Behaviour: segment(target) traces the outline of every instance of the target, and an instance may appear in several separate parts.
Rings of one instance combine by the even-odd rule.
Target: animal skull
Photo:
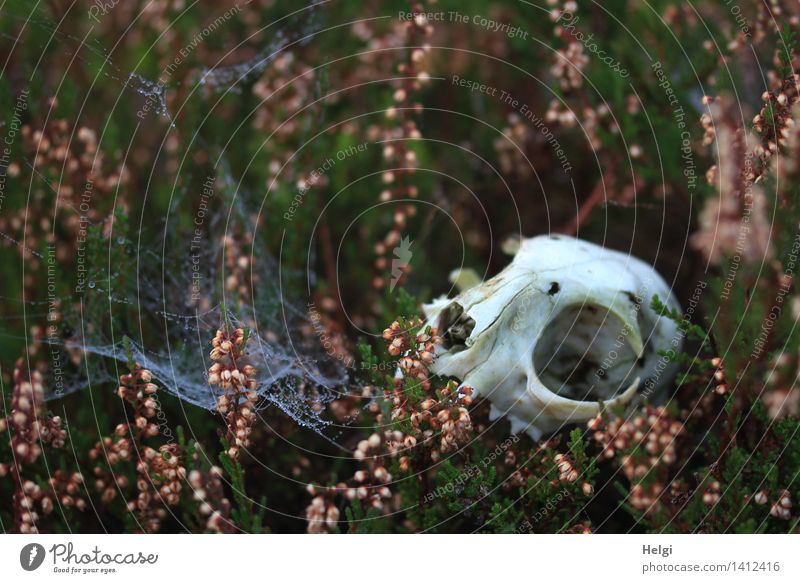
[[[423,307],[428,324],[437,328],[442,341],[431,369],[436,374],[455,377],[492,403],[491,420],[506,414],[514,432],[525,430],[535,439],[570,422],[585,422],[598,414],[603,406],[629,403],[644,378],[648,395],[670,379],[674,371],[667,358],[658,355],[658,350],[679,350],[683,338],[673,320],[659,316],[650,307],[650,298],[656,293],[668,307],[680,309],[665,281],[649,265],[633,257],[567,236],[541,236],[523,241],[511,264],[495,277],[462,292],[454,299],[440,298]]]

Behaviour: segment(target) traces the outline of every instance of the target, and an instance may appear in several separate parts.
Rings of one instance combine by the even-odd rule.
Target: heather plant
[[[796,4],[781,0],[728,3],[715,1],[409,0],[306,3],[272,0],[191,3],[163,0],[119,2],[102,10],[90,1],[37,3],[10,0],[0,6],[0,525],[4,532],[617,533],[798,533],[800,491],[800,301],[795,284],[800,248],[800,119]],[[642,380],[636,399],[534,438],[492,407],[489,388],[433,371],[443,351],[468,348],[485,322],[453,309],[451,321],[429,321],[421,305],[452,298],[501,272],[526,237],[573,236],[640,258],[662,275],[680,307],[653,293],[623,299],[651,309],[681,332],[679,346],[657,352],[670,378]],[[563,386],[586,373],[585,361],[575,357]],[[559,293],[548,278],[542,293]]]

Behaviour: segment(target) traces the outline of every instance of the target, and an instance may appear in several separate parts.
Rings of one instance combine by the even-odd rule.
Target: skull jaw
[[[511,422],[511,433],[525,432],[534,440],[539,440],[545,435],[550,434],[564,428],[566,425],[586,422],[594,418],[604,410],[626,405],[633,400],[640,384],[640,379],[636,378],[629,388],[621,394],[608,401],[591,402],[566,399],[557,395],[537,395],[537,391],[529,387],[524,393],[515,399],[507,398],[513,393],[505,391],[492,401],[489,420],[494,421],[504,416]]]
[[[632,380],[624,391],[612,391],[604,399],[590,399],[589,391],[584,391],[581,399],[572,399],[562,394],[571,386],[562,382],[558,384],[546,384],[541,380],[542,375],[535,365],[535,353],[539,343],[526,337],[526,329],[516,330],[508,325],[508,332],[501,338],[488,335],[479,336],[468,350],[449,351],[442,352],[430,368],[435,374],[459,378],[462,386],[472,387],[474,396],[488,399],[491,403],[490,421],[505,416],[510,421],[513,434],[524,431],[535,440],[568,424],[585,422],[597,416],[603,409],[626,405],[635,397],[640,381],[638,377]],[[545,321],[553,321],[549,314],[541,315]]]
[[[507,339],[508,346],[496,347],[491,353],[492,357],[480,364],[469,366],[466,373],[462,372],[466,361],[463,357],[459,359],[444,357],[434,363],[431,370],[436,374],[455,377],[461,381],[461,387],[471,387],[475,396],[488,399],[491,403],[490,420],[494,421],[502,417],[507,417],[511,424],[512,433],[525,432],[536,441],[544,435],[562,429],[565,425],[585,422],[597,416],[603,409],[627,405],[636,395],[640,382],[638,377],[622,392],[604,400],[578,400],[563,396],[542,382],[534,367],[534,346],[527,344],[522,335]],[[506,371],[500,379],[496,375],[496,370]]]

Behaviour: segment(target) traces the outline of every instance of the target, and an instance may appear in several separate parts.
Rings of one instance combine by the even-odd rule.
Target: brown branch
[[[588,218],[594,208],[604,200],[606,191],[605,185],[607,182],[613,184],[613,174],[609,172],[609,178],[601,176],[588,198],[582,203],[575,217],[574,221],[561,227],[557,232],[563,234],[573,236],[577,234],[580,228]]]

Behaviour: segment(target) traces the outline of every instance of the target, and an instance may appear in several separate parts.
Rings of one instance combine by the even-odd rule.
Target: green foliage
[[[679,310],[675,308],[670,308],[661,301],[657,294],[652,296],[650,307],[659,315],[665,317],[675,322],[678,326],[679,330],[684,333],[687,339],[705,343],[708,339],[707,334],[702,327],[684,318]]]
[[[702,382],[708,372],[714,368],[707,356],[711,349],[709,336],[703,328],[687,319],[675,308],[670,308],[661,301],[658,295],[654,295],[651,300],[650,307],[658,314],[671,320],[676,323],[684,338],[690,342],[700,343],[695,355],[686,351],[678,352],[671,349],[658,351],[659,355],[666,358],[668,362],[677,363],[681,371],[676,384],[681,386],[693,383]],[[704,353],[706,357],[697,356]]]
[[[87,453],[131,414],[115,394],[118,375],[134,366],[132,342],[162,350],[184,367],[207,372],[208,337],[191,346],[164,335],[166,318],[204,318],[209,307],[249,318],[246,335],[292,330],[288,350],[330,366],[302,317],[305,305],[319,306],[347,356],[342,419],[332,404],[321,413],[334,422],[324,437],[299,425],[273,405],[259,411],[250,457],[229,459],[219,416],[159,392],[159,410],[176,429],[178,445],[205,472],[219,459],[234,523],[245,532],[303,532],[308,483],[332,487],[377,459],[353,460],[354,446],[374,434],[411,429],[410,417],[392,418],[394,396],[416,412],[427,397],[441,398],[459,382],[449,378],[411,379],[390,399],[400,355],[390,356],[380,332],[394,320],[405,330],[409,355],[418,349],[420,303],[450,292],[449,271],[468,266],[490,277],[508,263],[497,249],[509,235],[571,232],[658,264],[684,308],[698,277],[709,285],[691,319],[654,296],[649,306],[681,330],[685,348],[658,352],[681,371],[665,396],[665,412],[685,425],[674,438],[679,463],[669,464],[636,442],[607,453],[590,429],[570,427],[536,442],[523,434],[512,436],[505,418],[493,419],[481,398],[468,406],[473,425],[467,445],[431,456],[438,433],[411,451],[382,457],[393,477],[384,510],[331,494],[343,517],[334,532],[576,532],[585,528],[611,532],[785,532],[799,529],[800,421],[790,407],[800,369],[796,274],[800,264],[800,178],[789,167],[798,153],[778,139],[779,173],[768,172],[756,183],[766,197],[772,254],[756,262],[728,252],[720,262],[707,261],[690,236],[704,220],[698,214],[721,193],[701,178],[721,157],[707,142],[701,116],[712,111],[702,96],[738,95],[737,113],[756,142],[763,137],[749,120],[764,106],[757,80],[787,79],[797,67],[798,31],[789,21],[773,30],[753,5],[740,7],[747,26],[767,27],[737,50],[733,37],[743,24],[725,3],[700,1],[693,19],[677,0],[577,2],[575,31],[558,33],[551,2],[442,0],[424,9],[466,15],[468,22],[434,21],[434,40],[404,38],[395,15],[410,8],[405,0],[320,6],[314,19],[295,21],[296,1],[253,2],[181,53],[229,5],[167,3],[163,15],[127,22],[111,15],[100,24],[62,14],[60,4],[10,0],[0,5],[0,51],[8,65],[0,79],[0,145],[14,122],[16,97],[29,92],[20,120],[33,134],[64,121],[73,148],[83,127],[97,135],[97,149],[81,155],[104,162],[70,182],[65,162],[19,134],[8,150],[16,172],[3,163],[0,331],[0,418],[10,413],[13,363],[21,356],[44,370],[51,366],[47,344],[31,340],[49,325],[50,292],[57,298],[58,340],[123,342],[122,363],[82,353],[69,373],[86,373],[88,388],[46,406],[69,422],[67,444],[25,468],[26,477],[46,489],[54,468],[83,473],[96,513],[68,509],[42,519],[44,532],[137,531],[124,495],[102,505],[91,486],[97,461]],[[184,297],[187,243],[199,231],[213,291],[194,305],[155,306],[142,300],[155,287],[170,301]],[[411,44],[434,44],[421,63],[431,80],[411,92],[410,111],[394,111]],[[393,229],[411,238],[409,270],[394,289],[378,285],[390,279]],[[146,97],[129,75],[165,83],[169,114],[138,116]],[[95,192],[82,240],[80,194],[89,177],[99,184],[116,167],[125,167],[127,178]],[[206,530],[195,499],[183,498],[164,530]],[[507,92],[546,124],[540,128],[507,100],[454,85],[454,75]],[[511,38],[470,21],[475,14],[517,26],[527,35]],[[576,80],[553,73],[579,35],[592,36],[569,66]],[[631,501],[633,487],[664,486],[646,511]],[[774,516],[770,510],[785,490],[796,505],[790,520]],[[774,131],[785,113],[770,100],[763,114],[766,131]],[[572,173],[562,173],[547,131],[568,154]],[[199,225],[199,193],[210,178],[215,190]],[[603,419],[638,419],[646,409],[620,409],[603,414]],[[60,252],[52,291],[46,263],[50,243]],[[310,189],[298,186],[328,159],[336,161]],[[118,470],[131,492],[137,476],[133,459]],[[0,503],[0,529],[11,530],[13,518],[9,503]],[[14,480],[0,480],[0,501],[12,500]],[[401,142],[412,154],[398,162],[386,152]],[[260,261],[273,261],[266,277],[247,279]],[[13,459],[6,433],[0,440],[0,464]],[[412,118],[422,137],[397,137]],[[316,386],[296,386],[303,400],[314,402]],[[645,469],[629,478],[623,467],[628,457]],[[624,76],[590,48],[592,43],[627,72]],[[563,475],[556,456],[578,472],[573,481]],[[416,198],[394,197],[405,184],[416,187]],[[230,257],[223,236],[233,236],[240,245]],[[236,82],[216,82],[214,74],[232,74]],[[602,200],[589,209],[586,205],[596,191]],[[236,268],[245,281],[228,282]],[[412,158],[415,171],[399,171]]]
[[[226,476],[229,478],[235,504],[231,512],[231,516],[235,524],[246,532],[253,533],[263,532],[262,524],[266,510],[266,496],[262,496],[257,504],[246,492],[245,470],[239,460],[230,458],[227,453],[229,446],[228,441],[222,438],[223,451],[218,458]]]

